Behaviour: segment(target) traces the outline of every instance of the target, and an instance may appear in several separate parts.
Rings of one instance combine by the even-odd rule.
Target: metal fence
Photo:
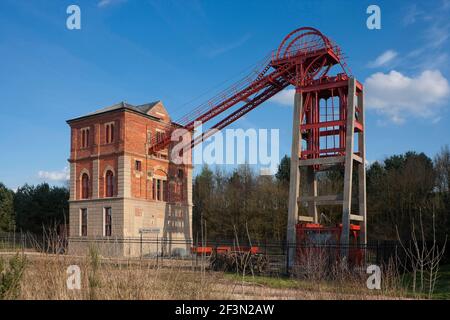
[[[288,274],[294,266],[307,268],[318,263],[330,266],[344,256],[348,258],[349,263],[356,267],[362,267],[372,264],[381,266],[393,261],[407,261],[402,245],[397,241],[370,241],[365,245],[356,245],[345,247],[334,244],[290,244],[283,241],[264,240],[258,241],[219,239],[220,240],[198,242],[160,238],[139,237],[135,238],[105,237],[94,238],[80,237],[66,239],[57,235],[34,235],[26,233],[0,234],[0,252],[29,251],[42,252],[54,254],[86,255],[91,247],[95,247],[103,257],[110,257],[151,261],[162,266],[169,261],[173,265],[176,261],[189,266],[208,266],[210,260],[215,254],[223,252],[250,252],[254,254],[263,256],[267,263],[265,274]],[[447,248],[446,257],[448,262],[449,251]]]
[[[0,233],[0,252],[8,252],[25,251],[34,252],[57,253],[65,253],[67,248],[67,239],[63,237],[56,236],[51,234],[37,235],[29,233],[15,232],[13,233]]]

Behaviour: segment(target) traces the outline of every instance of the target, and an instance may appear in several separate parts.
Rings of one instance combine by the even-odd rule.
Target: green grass
[[[441,265],[440,268],[438,277],[436,282],[434,291],[432,295],[431,294],[431,299],[435,299],[450,300],[450,265]],[[429,297],[426,287],[423,292],[417,292],[420,290],[416,289],[416,293],[414,293],[412,289],[413,277],[412,273],[407,273],[402,275],[401,281],[402,291],[402,295],[408,298],[417,299],[428,299]],[[425,278],[425,287],[427,284],[428,276],[426,273]],[[418,273],[416,280],[418,282],[420,281],[420,276]],[[420,283],[416,283],[416,288],[418,288]]]
[[[225,278],[236,281],[244,281],[249,283],[261,285],[273,288],[282,289],[306,289],[311,286],[305,282],[293,279],[282,277],[257,276],[245,276],[239,275],[235,273],[224,273]]]
[[[314,282],[283,277],[255,276],[244,276],[233,273],[225,273],[224,278],[236,281],[243,281],[254,284],[280,289],[298,289],[310,291],[318,290],[329,291],[333,291],[337,285],[336,283],[323,281],[319,283]],[[440,267],[439,275],[434,292],[431,299],[450,299],[450,265],[445,265]],[[428,294],[413,294],[410,290],[402,293],[397,293],[400,295],[406,295],[406,297],[415,298],[427,298]],[[405,287],[410,287],[412,278],[411,275],[406,275],[403,282]],[[348,291],[347,288],[340,288],[344,292]],[[375,292],[369,292],[372,294],[378,294]],[[349,288],[349,293],[351,293],[351,289]]]
[[[224,273],[225,278],[235,281],[244,281],[248,283],[264,286],[277,289],[297,289],[307,291],[338,292],[346,294],[352,294],[356,293],[354,286],[344,286],[332,281],[312,281],[282,277],[258,276],[253,276],[249,275],[244,277],[235,273]],[[380,293],[366,290],[365,285],[360,288],[360,292],[368,294],[378,294]]]
[[[444,265],[440,267],[439,273],[435,287],[435,289],[431,297],[433,299],[450,299],[450,265]],[[413,277],[411,273],[404,275],[403,282],[403,286],[407,288],[407,292],[406,293],[407,297],[414,298],[420,298],[427,299],[428,296],[426,287],[423,293],[419,292],[413,293],[412,288]],[[417,281],[419,281],[419,275],[417,275]],[[417,287],[420,284],[416,284]],[[424,277],[427,279],[427,276]]]
[[[22,250],[22,247],[20,243],[17,243],[15,246],[13,243],[9,243],[5,244],[6,243],[0,243],[0,251],[15,251]]]
[[[450,299],[450,265],[443,265],[445,266],[441,266],[439,273],[438,278],[433,296],[434,299]]]

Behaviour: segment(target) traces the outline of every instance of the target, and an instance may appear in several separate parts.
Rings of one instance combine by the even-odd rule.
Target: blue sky
[[[214,91],[239,79],[240,72],[253,65],[278,45],[286,34],[302,25],[316,27],[339,44],[348,57],[347,62],[356,78],[365,84],[367,115],[367,158],[372,161],[409,150],[423,151],[432,157],[444,145],[449,143],[450,130],[449,97],[449,67],[450,1],[274,1],[153,1],[147,0],[33,1],[1,0],[0,5],[0,181],[13,189],[27,182],[33,184],[45,181],[59,184],[67,174],[65,170],[69,153],[69,129],[66,120],[121,101],[138,104],[161,99],[175,120],[212,95]],[[292,107],[286,104],[288,92],[266,103],[235,123],[232,127],[280,128],[280,154],[289,153],[290,146]],[[372,3],[381,7],[381,30],[369,30],[366,26],[366,9]],[[81,7],[81,30],[66,29],[67,8],[72,3]]]

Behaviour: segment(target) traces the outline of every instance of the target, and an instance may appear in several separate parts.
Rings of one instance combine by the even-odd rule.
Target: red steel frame
[[[306,148],[300,152],[302,159],[314,159],[322,157],[337,156],[344,156],[346,148],[346,136],[348,81],[349,77],[345,74],[341,73],[334,77],[324,77],[319,81],[315,81],[301,90],[305,97],[303,107],[304,112],[301,121],[300,130],[302,134],[302,138],[306,141]],[[355,132],[359,132],[363,131],[363,125],[356,118],[355,123]],[[363,87],[361,83],[356,82],[357,92],[357,96],[362,91]],[[331,101],[331,114],[328,113],[328,101]],[[328,143],[328,137],[333,138],[331,146]],[[320,105],[321,99],[325,103],[325,107]],[[356,106],[356,114],[359,114],[359,106]],[[337,98],[338,105],[334,105],[335,98]]]
[[[319,201],[315,172],[321,171],[324,162],[321,158],[333,157],[344,158],[345,173],[343,199],[343,222],[341,242],[348,245],[351,219],[358,219],[363,222],[361,231],[364,244],[366,239],[365,208],[364,134],[359,135],[362,142],[357,142],[362,149],[359,169],[360,217],[351,214],[351,192],[353,161],[359,153],[353,153],[354,133],[364,133],[364,111],[362,105],[362,84],[351,78],[340,48],[336,44],[315,28],[303,27],[293,31],[285,37],[276,51],[258,68],[249,75],[214,97],[196,108],[173,125],[167,125],[163,138],[152,140],[149,149],[149,154],[154,154],[170,145],[173,130],[180,127],[193,131],[198,124],[203,124],[226,113],[230,109],[237,106],[236,110],[227,115],[201,135],[192,138],[189,147],[194,146],[257,107],[290,85],[296,88],[296,100],[299,92],[302,102],[299,113],[299,125],[295,124],[301,134],[300,141],[305,141],[305,146],[300,150],[298,160],[292,153],[291,170],[291,182],[289,200],[288,225],[288,241],[296,241],[292,234],[296,230],[292,226],[295,217],[299,219],[297,206],[299,189],[299,172],[292,177],[295,167],[300,161],[309,160],[308,173],[313,192],[309,213],[317,224],[316,200]],[[333,66],[341,66],[342,72],[333,76],[327,76]],[[355,100],[359,101],[355,106],[355,113],[348,115],[348,109]],[[349,125],[355,130],[347,130]],[[350,90],[353,96],[348,97]],[[297,141],[297,134],[293,141]],[[352,143],[347,146],[348,140]]]
[[[194,138],[191,143],[191,148],[217,131],[227,126],[272,97],[290,85],[300,88],[304,91],[317,88],[333,86],[347,76],[346,67],[340,48],[318,30],[310,27],[304,27],[295,30],[286,36],[278,48],[260,69],[254,70],[251,75],[246,77],[226,90],[204,103],[175,123],[180,126],[190,131],[194,130],[198,123],[204,123],[222,114],[234,106],[244,102],[237,110],[228,115],[201,135]],[[171,142],[171,134],[178,126],[168,126],[163,139],[154,138],[149,149],[149,153],[154,153],[169,146]],[[326,76],[333,65],[341,65],[344,73],[335,78],[330,78]],[[317,149],[314,140],[306,152],[317,155]],[[340,130],[344,130],[343,126],[339,126]],[[315,133],[314,138],[317,134],[317,127]]]

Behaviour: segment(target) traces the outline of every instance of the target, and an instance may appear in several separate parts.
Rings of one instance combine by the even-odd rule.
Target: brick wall
[[[160,120],[122,109],[69,121],[71,128],[71,144],[70,157],[71,181],[70,218],[71,238],[80,237],[80,208],[88,208],[88,238],[103,237],[103,211],[105,207],[112,207],[113,220],[112,237],[139,237],[139,229],[150,227],[161,227],[160,237],[191,239],[192,187],[192,166],[176,165],[168,161],[169,149],[161,152],[167,159],[162,159],[160,155],[147,155],[149,144],[148,138],[156,136],[156,131],[170,124],[170,118],[161,104],[154,107],[149,114],[161,119]],[[153,179],[167,180],[169,203],[153,199]],[[107,170],[114,172],[114,197],[106,198],[106,186],[105,175]],[[82,186],[81,175],[85,171],[89,176],[89,199],[81,199]],[[106,124],[114,122],[114,140],[111,144],[106,141]],[[89,127],[89,144],[86,148],[82,146],[82,131]],[[69,246],[73,252],[86,249],[78,242]],[[141,169],[136,171],[135,164],[136,160],[140,161]],[[183,211],[182,218],[175,216],[179,210]],[[182,220],[182,222],[171,222],[175,219]],[[176,230],[173,225],[182,226]],[[136,251],[128,248],[128,253]]]

